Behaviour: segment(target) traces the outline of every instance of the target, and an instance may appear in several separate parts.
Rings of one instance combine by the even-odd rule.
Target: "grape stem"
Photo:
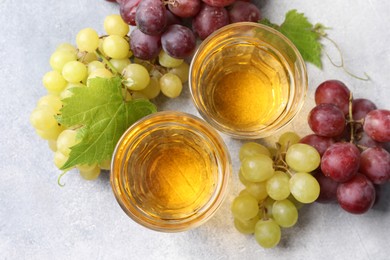
[[[354,130],[355,126],[354,128],[355,121],[353,119],[353,95],[351,91],[349,98],[349,115],[350,133],[350,143],[352,143],[353,145],[355,137],[353,136],[355,135]]]
[[[116,75],[120,75],[118,71],[116,69],[111,63],[108,59],[105,58],[103,54],[102,54],[100,50],[97,49],[95,52],[98,57],[102,60],[104,64],[108,66],[111,71]]]
[[[61,183],[61,179],[65,174],[69,172],[69,170],[65,170],[58,176],[57,183],[60,187],[64,187],[65,186],[65,182],[64,184]]]

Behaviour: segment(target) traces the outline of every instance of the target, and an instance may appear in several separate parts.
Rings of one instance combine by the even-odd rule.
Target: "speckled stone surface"
[[[280,246],[269,251],[259,247],[251,236],[244,236],[235,231],[229,209],[231,201],[241,188],[237,175],[239,165],[237,153],[241,142],[224,136],[232,157],[234,172],[229,193],[222,207],[213,218],[201,227],[183,233],[169,234],[150,231],[138,225],[126,216],[116,202],[110,187],[107,173],[94,182],[83,181],[76,172],[71,172],[62,179],[67,185],[62,188],[57,185],[57,178],[60,173],[53,164],[53,155],[46,143],[36,135],[29,123],[29,116],[37,101],[45,92],[40,79],[49,69],[49,56],[61,42],[74,42],[76,33],[82,28],[92,27],[102,33],[104,16],[118,12],[117,5],[101,0],[33,1],[21,0],[17,1],[0,0],[0,62],[0,98],[0,259],[369,259],[376,260],[389,259],[390,251],[390,184],[383,187],[380,203],[365,215],[350,215],[334,204],[327,205],[315,204],[305,207],[300,211],[299,222],[295,227],[283,230]],[[309,82],[309,93],[303,109],[295,120],[284,130],[293,130],[304,136],[310,132],[305,122],[308,112],[313,105],[313,93],[316,86],[326,79],[339,79],[345,82],[357,97],[365,97],[374,101],[378,107],[390,109],[390,58],[389,1],[371,0],[346,0],[342,1],[322,0],[276,0],[261,2],[263,16],[279,24],[288,10],[295,9],[305,13],[311,22],[320,22],[330,27],[329,36],[338,43],[344,54],[346,68],[357,74],[368,73],[372,80],[367,82],[356,80],[334,66],[324,57],[324,67],[322,71],[308,64]],[[173,109],[197,114],[186,89],[181,97],[175,100],[162,99],[158,101],[161,110]],[[336,49],[329,42],[323,41],[331,56],[338,60]],[[276,136],[261,141],[269,144],[275,142]]]

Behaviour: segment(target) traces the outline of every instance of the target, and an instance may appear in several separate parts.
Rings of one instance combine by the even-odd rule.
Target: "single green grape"
[[[55,114],[55,110],[48,106],[40,105],[42,106],[40,106],[33,110],[30,116],[30,122],[33,127],[38,130],[42,130],[42,131],[54,128],[58,124],[54,116]]]
[[[36,129],[36,131],[37,135],[41,137],[42,139],[49,140],[56,140],[61,132],[64,130],[64,127],[61,125],[56,124],[55,126],[47,129],[39,130],[41,129]]]
[[[101,172],[101,169],[97,166],[96,166],[90,170],[86,171],[82,170],[79,170],[79,172],[82,178],[86,180],[94,180],[98,178]]]
[[[268,194],[272,199],[277,200],[281,200],[285,199],[290,195],[289,180],[290,179],[288,175],[284,172],[280,171],[276,171],[274,175],[269,179],[267,180],[266,189]]]
[[[123,37],[127,35],[129,31],[129,25],[123,21],[122,17],[121,16],[117,14],[112,14],[114,15],[108,15],[104,20],[104,29],[108,35],[117,35]]]
[[[76,55],[77,53],[77,48],[71,44],[69,43],[63,43],[59,45],[58,45],[56,49],[56,51],[68,51]]]
[[[281,231],[280,227],[273,219],[269,218],[270,219],[264,220],[262,219],[257,222],[255,228],[255,238],[258,244],[265,248],[272,248],[276,246],[279,242],[281,238]]]
[[[266,186],[266,182],[259,182],[253,183],[255,182],[251,182],[246,185],[246,189],[248,192],[250,194],[259,201],[261,201],[265,199],[268,196]]]
[[[260,144],[253,142],[248,142],[244,144],[243,144],[240,149],[239,152],[239,158],[241,162],[242,160],[243,162],[244,158],[254,156],[259,154],[263,154],[268,156],[270,157],[271,155],[269,149],[264,146]]]
[[[259,209],[258,205],[258,201],[252,196],[250,195],[244,194],[240,196],[239,196],[234,199],[232,204],[231,209],[232,212],[234,217],[237,218],[244,220],[248,220],[255,217],[258,213]]]
[[[162,50],[159,54],[159,64],[167,68],[172,68],[180,66],[184,61],[183,59],[177,59],[170,56],[165,52]]]
[[[255,231],[255,226],[259,219],[259,217],[257,214],[255,217],[248,220],[243,220],[236,218],[234,220],[234,225],[235,227],[240,233],[245,234],[253,234]]]
[[[262,154],[257,154],[259,155],[244,158],[242,162],[241,167],[242,173],[245,179],[252,182],[261,182],[265,181],[271,177],[272,177],[275,171],[273,167],[273,161],[269,156]]]
[[[168,72],[161,77],[159,81],[160,85],[161,91],[164,95],[170,98],[174,98],[178,97],[181,93],[183,87],[180,78],[176,75],[172,73]]]
[[[291,193],[299,202],[306,203],[311,203],[315,201],[318,197],[320,192],[320,187],[318,182],[311,174],[305,173],[295,173],[291,178],[289,182],[290,189]]]
[[[189,64],[185,62],[183,62],[178,66],[170,69],[169,72],[178,76],[183,84],[187,82],[189,77]]]
[[[98,48],[99,44],[99,38],[98,34],[94,29],[90,28],[86,28],[79,31],[76,37],[76,42],[77,46],[80,51],[93,52]]]
[[[88,75],[90,75],[94,70],[99,69],[104,69],[105,67],[105,66],[102,62],[98,61],[93,61],[89,63],[88,63],[87,67],[88,71]]]
[[[88,82],[89,79],[100,77],[101,78],[109,78],[113,77],[113,74],[108,69],[104,68],[98,68],[94,70],[89,74],[87,81],[87,86],[89,85]]]
[[[253,196],[245,189],[244,189],[242,190],[241,190],[238,196],[245,195]]]
[[[242,173],[241,168],[239,171],[239,174],[238,174],[240,182],[245,186],[246,186],[250,183],[253,183],[249,181],[245,179],[245,178]]]
[[[285,228],[294,226],[296,223],[298,219],[298,211],[294,204],[290,201],[288,199],[284,199],[284,200],[275,201],[273,205],[273,210],[272,208],[273,216],[274,220],[276,221],[278,225]]]
[[[67,63],[71,61],[77,60],[77,56],[75,52],[73,52],[65,50],[57,50],[51,55],[50,60],[50,65],[52,68],[54,70],[58,72],[62,72],[63,66]]]
[[[58,136],[57,143],[57,150],[66,156],[69,156],[71,149],[71,147],[75,145],[81,141],[79,140],[77,140],[76,134],[77,136],[77,131],[70,129],[66,129]]]
[[[298,172],[310,172],[315,170],[320,165],[321,159],[320,155],[317,150],[313,147],[306,144],[298,143],[289,147],[286,154],[286,161],[289,167]]]
[[[49,94],[50,95],[46,95],[40,98],[37,103],[37,107],[40,107],[47,106],[52,109],[55,114],[59,113],[59,112],[62,107],[62,103],[61,98],[55,95]]]
[[[137,91],[146,88],[150,81],[150,78],[149,73],[145,67],[139,64],[133,63],[125,67],[123,71],[123,76],[125,80],[125,85],[126,85],[128,89]]]
[[[150,77],[150,81],[148,85],[143,89],[139,92],[145,95],[148,99],[152,99],[157,97],[161,91],[159,80],[157,77],[152,77],[154,76]]]
[[[105,54],[111,58],[118,59],[122,59],[127,58],[129,54],[130,46],[128,41],[122,37],[117,35],[110,35],[105,38],[103,42],[103,47],[102,45]]]
[[[292,146],[294,144],[298,143],[300,140],[301,139],[299,135],[294,132],[284,132],[279,138],[278,142],[281,146],[281,150],[285,152],[286,151],[288,147]]]
[[[118,73],[122,74],[123,70],[130,64],[131,64],[131,61],[127,58],[123,58],[125,59],[110,59],[110,63],[111,63]]]
[[[54,154],[54,162],[55,166],[59,169],[65,164],[69,157],[65,155],[59,151],[57,150]]]
[[[62,74],[65,80],[71,83],[78,83],[86,79],[88,74],[87,67],[82,62],[76,61],[70,61],[64,65],[62,72]]]
[[[57,71],[48,71],[43,77],[42,82],[44,86],[47,90],[50,93],[54,94],[58,94],[66,88],[67,83],[63,76]]]

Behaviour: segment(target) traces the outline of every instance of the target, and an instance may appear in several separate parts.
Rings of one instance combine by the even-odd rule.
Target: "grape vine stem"
[[[102,54],[100,50],[97,49],[95,52],[95,53],[104,63],[104,64],[108,66],[112,72],[116,75],[120,75],[120,74],[108,59],[105,58],[103,54]]]

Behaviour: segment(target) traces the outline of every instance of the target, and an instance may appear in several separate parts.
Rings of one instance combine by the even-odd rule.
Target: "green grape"
[[[68,83],[66,87],[60,94],[60,96],[61,100],[69,97],[73,95],[73,92],[71,90],[72,88],[83,87],[87,87],[84,84],[80,83]]]
[[[59,45],[58,45],[56,49],[56,51],[68,51],[76,55],[77,53],[77,48],[71,44],[69,43],[63,43]]]
[[[69,157],[63,154],[59,151],[57,150],[54,154],[54,162],[55,166],[59,169],[65,164]]]
[[[118,73],[122,74],[123,71],[125,67],[127,67],[132,62],[127,58],[123,58],[125,59],[110,59],[110,63],[111,63]]]
[[[246,189],[248,192],[250,194],[259,201],[265,200],[264,199],[268,196],[266,188],[266,182],[259,182],[253,183],[255,182],[251,182],[246,185]]]
[[[264,146],[260,144],[253,142],[247,142],[241,146],[239,153],[239,157],[240,161],[247,157],[254,156],[259,154],[263,154],[269,156],[271,155],[269,150]]]
[[[258,214],[257,216],[248,220],[243,220],[236,218],[234,220],[234,225],[235,227],[240,233],[245,234],[253,234],[255,230],[256,223],[258,222],[259,218]]]
[[[241,190],[238,196],[245,195],[253,196],[245,189],[244,189],[242,190]]]
[[[76,42],[77,46],[80,51],[93,52],[98,48],[99,44],[99,38],[98,34],[94,29],[90,28],[86,28],[79,31],[76,37]]]
[[[113,77],[113,74],[108,69],[104,68],[98,68],[94,70],[89,74],[89,75],[87,79],[87,87],[88,85],[88,80],[90,79],[99,77],[100,78],[109,78]]]
[[[105,54],[111,58],[118,59],[123,59],[128,57],[129,53],[130,46],[128,41],[122,37],[117,35],[110,35],[103,40],[103,47],[102,45]]]
[[[147,95],[146,97],[143,93],[136,91],[135,91],[131,93],[131,99],[135,100],[138,99],[144,99],[148,100]]]
[[[278,225],[285,228],[294,226],[298,219],[298,211],[294,204],[290,201],[287,199],[283,199],[285,200],[276,201],[274,202],[272,211],[274,220],[276,221]]]
[[[313,147],[306,144],[298,143],[289,147],[286,154],[286,161],[289,167],[298,172],[309,172],[313,171],[320,165],[321,159],[320,155],[317,150]]]
[[[109,159],[110,160],[106,160],[100,163],[99,166],[102,170],[110,170],[111,168],[111,160]]]
[[[71,83],[78,83],[82,81],[86,78],[88,74],[86,65],[78,61],[70,61],[64,65],[62,72],[62,74],[65,79],[66,80]]]
[[[273,176],[274,172],[273,163],[272,159],[266,155],[262,154],[257,154],[259,155],[248,157],[246,157],[242,162],[241,167],[242,173],[245,179],[252,182],[262,182],[268,179]]]
[[[43,139],[48,140],[56,140],[61,132],[64,130],[64,127],[60,125],[56,124],[54,127],[47,129],[42,130],[36,129],[36,133]]]
[[[48,140],[48,145],[51,151],[52,150],[54,152],[58,151],[57,150],[57,147],[56,140]]]
[[[159,54],[159,64],[167,68],[172,68],[180,66],[184,61],[183,59],[177,59],[170,56],[165,52],[162,50]]]
[[[59,112],[62,107],[62,103],[61,99],[57,96],[50,94],[48,95],[46,95],[40,98],[37,104],[37,107],[46,106],[52,109],[55,114],[59,113]]]
[[[159,94],[161,90],[158,78],[152,76],[148,85],[144,89],[139,92],[143,94],[149,99],[152,99],[157,97]]]
[[[76,168],[81,171],[88,172],[88,171],[92,171],[97,167],[99,166],[95,163],[90,165],[88,164],[77,165]]]
[[[82,52],[78,53],[78,61],[82,62],[84,64],[88,64],[93,61],[97,61],[98,60],[98,56],[95,53],[91,52]]]
[[[50,107],[41,105],[42,106],[40,106],[33,110],[30,116],[30,122],[35,129],[40,130],[45,130],[50,129],[54,127],[58,124],[54,116],[55,115],[55,111],[51,108]]]
[[[189,64],[185,62],[183,62],[178,66],[170,69],[169,72],[178,76],[183,84],[187,82],[189,77]]]
[[[98,61],[93,61],[89,63],[88,63],[87,67],[88,71],[88,75],[90,75],[94,70],[99,69],[105,69],[105,65],[102,62]]]
[[[144,66],[134,63],[132,64],[128,64],[123,71],[123,76],[125,80],[126,80],[124,84],[126,85],[128,89],[133,90],[141,90],[145,88],[149,84],[150,80],[149,72],[147,70]]]
[[[44,76],[42,80],[44,86],[47,90],[50,93],[57,94],[64,90],[67,84],[67,83],[63,76],[57,71],[48,71]]]
[[[279,242],[281,238],[281,231],[280,227],[272,218],[265,220],[260,220],[256,223],[255,230],[254,235],[255,233],[255,238],[258,244],[265,248],[272,248],[276,246]]]
[[[281,171],[275,171],[275,173],[271,178],[267,180],[266,189],[268,194],[272,199],[277,200],[281,200],[285,199],[290,195],[289,180],[289,176],[285,173]]]
[[[269,197],[267,197],[261,204],[265,211],[265,216],[269,218],[272,218],[273,216],[273,211],[272,213],[273,207],[273,203],[274,205],[275,200]]]
[[[75,145],[81,141],[76,139],[78,138],[76,137],[77,133],[75,130],[70,129],[66,129],[58,136],[57,143],[57,150],[66,156],[70,156],[69,155],[71,151],[71,147]]]
[[[120,15],[114,14],[113,15],[109,15],[105,17],[104,22],[104,29],[108,35],[117,35],[123,37],[127,35],[129,31],[129,25],[123,21],[123,20]]]
[[[255,217],[258,213],[259,209],[258,204],[258,202],[253,196],[245,194],[240,196],[239,196],[234,199],[232,204],[231,209],[232,212],[234,217],[237,218],[244,220],[248,220]]]
[[[100,168],[97,165],[96,167],[89,171],[78,170],[82,178],[86,180],[94,180],[98,178],[101,172]]]
[[[295,173],[291,178],[289,182],[290,189],[291,193],[299,202],[306,203],[311,203],[315,201],[318,197],[319,196],[320,188],[318,181],[310,174],[306,173]]]
[[[60,72],[62,71],[64,65],[69,62],[72,61],[77,60],[77,56],[76,53],[70,51],[62,50],[58,50],[53,53],[50,58],[50,66],[51,66],[53,70]]]
[[[161,77],[159,81],[160,85],[161,91],[164,95],[170,98],[174,98],[178,97],[181,93],[182,89],[182,83],[179,77],[176,75],[172,73],[168,72]]]
[[[279,138],[278,142],[281,146],[281,150],[284,151],[286,151],[286,149],[294,144],[298,143],[300,141],[300,137],[294,132],[284,132]]]
[[[245,178],[242,173],[241,168],[239,171],[238,177],[239,175],[239,179],[242,184],[246,186],[250,183],[253,183],[249,181],[245,179]]]

